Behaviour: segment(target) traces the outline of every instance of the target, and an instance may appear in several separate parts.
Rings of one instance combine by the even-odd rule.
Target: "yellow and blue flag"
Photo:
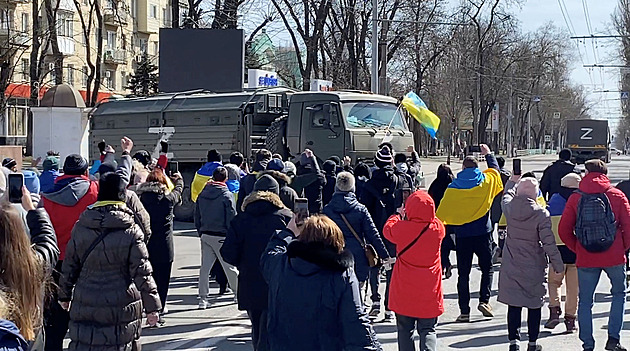
[[[410,92],[402,99],[402,104],[407,110],[427,131],[432,138],[436,139],[436,134],[440,124],[440,118],[431,111],[428,108],[422,99],[414,92]]]

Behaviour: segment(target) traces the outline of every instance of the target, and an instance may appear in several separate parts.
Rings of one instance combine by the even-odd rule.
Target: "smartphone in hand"
[[[305,221],[309,216],[308,203],[308,199],[304,198],[297,198],[296,197],[295,202],[296,224],[299,226],[303,225]]]
[[[12,203],[21,203],[22,201],[23,190],[22,189],[24,185],[24,178],[23,174],[19,173],[13,173],[8,175],[8,183],[9,201]]]
[[[513,174],[516,175],[521,175],[522,173],[522,168],[521,170],[522,163],[521,159],[517,158],[516,157],[513,161]]]

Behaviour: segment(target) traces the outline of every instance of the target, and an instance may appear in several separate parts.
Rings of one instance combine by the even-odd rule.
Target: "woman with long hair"
[[[174,207],[180,203],[183,189],[183,179],[177,172],[172,179],[176,186],[171,192],[168,187],[168,179],[161,167],[156,167],[148,175],[145,183],[138,185],[136,192],[149,215],[152,231],[152,235],[147,245],[149,260],[153,268],[153,274],[163,308],[166,306],[166,302],[174,257],[173,236]],[[165,322],[160,316],[160,324]]]
[[[359,284],[353,269],[354,261],[351,253],[344,249],[345,244],[343,232],[332,220],[323,215],[314,215],[306,220],[301,228],[297,227],[295,216],[289,223],[286,230],[278,231],[272,238],[261,258],[263,276],[269,285],[268,326],[268,341],[270,350],[300,350],[304,351],[317,350],[337,351],[346,350],[382,350],[360,300]]]
[[[0,204],[0,289],[5,293],[5,310],[2,318],[9,320],[15,324],[26,341],[32,341],[36,339],[42,326],[44,296],[45,292],[45,281],[50,269],[56,262],[59,254],[52,225],[44,209],[36,209],[27,190],[23,187],[22,206],[27,213],[26,219],[30,232],[30,236],[26,233],[22,216],[15,207],[4,201]]]
[[[447,188],[452,182],[454,178],[454,174],[449,166],[445,164],[441,164],[437,170],[436,179],[431,184],[428,190],[428,194],[433,200],[435,204],[435,209],[437,210]],[[441,245],[441,259],[442,273],[448,280],[452,275],[452,265],[449,257],[452,250],[455,250],[455,244],[451,235],[453,231],[448,225],[446,228],[446,235]]]

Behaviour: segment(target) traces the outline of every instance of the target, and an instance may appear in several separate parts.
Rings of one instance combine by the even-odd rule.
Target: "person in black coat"
[[[295,209],[295,200],[298,196],[295,190],[290,187],[292,180],[288,175],[283,173],[279,171],[272,170],[268,170],[264,172],[263,171],[262,175],[268,174],[277,181],[279,186],[279,197],[282,202],[289,210],[294,211]]]
[[[337,166],[333,160],[326,160],[322,166],[326,179],[326,184],[323,188],[322,193],[322,203],[324,207],[330,202],[335,191],[335,187],[337,170]]]
[[[363,245],[370,244],[375,248],[380,258],[384,260],[389,258],[389,254],[375,225],[369,213],[364,205],[358,202],[354,193],[355,183],[354,176],[348,172],[342,172],[337,175],[336,191],[333,195],[329,204],[324,207],[323,213],[335,222],[344,234],[345,248],[353,254],[355,261],[355,272],[361,286],[367,281],[370,269]],[[362,241],[359,242],[342,217],[342,214]]]
[[[356,189],[355,193],[356,197],[360,202],[363,197],[363,193],[366,185],[368,181],[371,177],[371,171],[368,165],[362,162],[359,162],[354,169],[354,173],[356,182]]]
[[[382,350],[363,307],[360,297],[358,281],[353,269],[354,263],[352,254],[344,248],[343,234],[334,222],[324,215],[315,215],[308,218],[299,230],[293,217],[286,230],[275,232],[261,258],[262,273],[269,286],[268,314],[269,344],[271,350],[330,351],[378,351]]]
[[[239,271],[239,281],[237,294],[239,310],[246,310],[252,324],[252,340],[255,351],[263,351],[268,349],[267,340],[267,321],[268,287],[262,275],[260,268],[260,258],[273,234],[278,230],[284,229],[293,216],[292,212],[283,204],[278,195],[279,185],[270,175],[262,175],[255,184],[254,190],[243,202],[242,212],[232,220],[224,243],[220,250],[221,255],[225,261],[237,267]]]
[[[255,161],[252,167],[251,173],[247,174],[242,178],[236,203],[236,209],[239,214],[242,210],[242,205],[245,198],[253,191],[254,185],[261,173],[267,169],[268,162],[272,160],[272,156],[271,152],[265,149],[261,149],[256,153],[255,157]]]
[[[292,185],[298,194],[303,194],[303,197],[308,199],[309,214],[316,214],[321,212],[323,208],[322,193],[324,187],[327,183],[324,173],[320,170],[319,165],[315,156],[311,150],[307,149],[300,155],[300,160],[297,166],[297,175],[294,179]]]
[[[546,168],[543,173],[540,183],[540,189],[545,199],[549,200],[553,194],[558,193],[561,188],[561,179],[566,175],[572,172],[579,174],[581,173],[576,167],[576,165],[571,162],[572,154],[570,149],[563,149],[559,154],[559,159]]]
[[[428,190],[428,193],[434,201],[435,205],[435,208],[438,208],[446,190],[453,180],[454,179],[454,175],[450,167],[445,164],[441,164],[438,168],[436,178],[431,184]],[[455,249],[455,244],[451,236],[453,233],[451,226],[446,226],[446,235],[441,244],[441,264],[443,273],[448,280],[452,275],[452,265],[450,259],[450,252]]]
[[[147,249],[149,254],[149,260],[153,268],[153,276],[156,284],[163,309],[166,305],[172,266],[174,259],[173,234],[174,207],[180,203],[182,198],[183,185],[183,180],[179,172],[174,175],[173,180],[175,187],[172,192],[168,190],[167,180],[166,176],[161,168],[157,167],[147,176],[147,182],[139,185],[136,190],[140,200],[149,214],[151,223],[152,235],[147,245]],[[164,322],[160,314],[160,323]]]

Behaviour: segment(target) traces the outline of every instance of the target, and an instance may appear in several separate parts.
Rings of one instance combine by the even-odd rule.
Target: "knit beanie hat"
[[[284,170],[284,163],[282,160],[275,158],[274,158],[268,162],[266,168],[266,170],[273,170],[281,172]]]
[[[532,199],[536,199],[538,196],[538,190],[539,182],[534,178],[522,178],[517,185],[516,193],[520,196],[525,196]]]
[[[40,181],[36,173],[32,171],[24,170],[26,171],[22,171],[22,173],[24,177],[24,185],[28,190],[30,193],[35,194],[39,194],[40,192]]]
[[[360,162],[360,163],[356,165],[354,170],[356,177],[358,177],[362,176],[366,178],[371,178],[371,173],[370,169],[368,165],[362,162]]]
[[[293,177],[296,173],[296,167],[294,163],[290,161],[286,161],[288,162],[284,162],[285,167],[283,171],[282,172],[288,175],[293,175]]]
[[[336,170],[337,165],[335,163],[333,160],[327,160],[323,163],[322,167],[324,171],[327,175],[334,175]]]
[[[17,162],[12,158],[8,157],[2,160],[2,166],[8,169],[12,169],[13,167],[17,166]]]
[[[382,168],[387,165],[391,165],[393,161],[393,157],[390,148],[385,146],[381,148],[376,152],[375,157],[375,163],[377,167]]]
[[[581,180],[581,176],[575,173],[570,173],[566,175],[561,179],[561,186],[566,188],[577,189],[579,188],[579,185]]]
[[[240,180],[240,168],[234,164],[225,164],[224,167],[227,171],[228,175],[228,180]]]
[[[277,181],[272,177],[269,175],[264,174],[266,175],[263,175],[255,182],[254,187],[254,191],[267,191],[272,192],[276,194],[279,194],[279,185]]]
[[[99,190],[97,198],[98,201],[125,201],[126,197],[126,184],[123,180],[122,176],[114,172],[107,172],[109,173],[102,174],[99,179]]]
[[[100,165],[98,169],[98,173],[101,177],[104,173],[115,172],[118,166],[116,161],[112,160],[111,162],[105,162]]]
[[[86,160],[80,155],[76,154],[72,154],[67,156],[64,163],[63,170],[66,175],[83,175],[88,168],[88,164]]]
[[[45,171],[49,171],[53,170],[58,171],[59,169],[59,157],[57,156],[48,156],[43,162],[43,170]]]
[[[335,155],[332,156],[327,159],[330,160],[334,162],[336,166],[340,166],[341,165],[341,161],[340,157],[339,157]]]
[[[151,163],[152,159],[152,158],[148,151],[144,150],[140,150],[134,154],[132,158],[140,162],[143,166],[147,166]]]
[[[336,180],[336,182],[335,187],[337,191],[342,192],[354,192],[355,190],[355,179],[353,175],[351,173],[347,172],[341,172],[337,175]]]

